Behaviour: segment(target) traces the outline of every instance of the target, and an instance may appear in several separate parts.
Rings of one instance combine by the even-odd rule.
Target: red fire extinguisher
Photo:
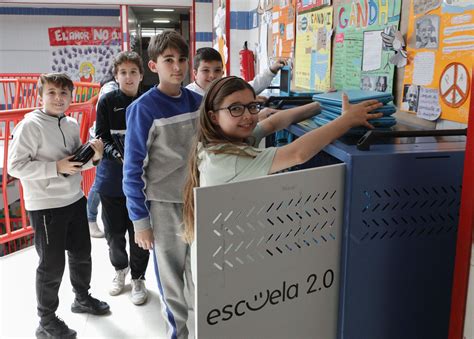
[[[254,69],[255,60],[254,53],[250,50],[248,49],[247,45],[247,41],[245,41],[243,49],[239,52],[240,66],[240,72],[241,76],[244,80],[249,81],[253,80],[255,76],[255,67]]]

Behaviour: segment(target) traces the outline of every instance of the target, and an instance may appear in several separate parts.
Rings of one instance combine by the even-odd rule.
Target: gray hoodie
[[[79,124],[74,118],[63,116],[59,117],[47,115],[39,109],[25,115],[24,119],[13,129],[13,139],[9,146],[8,167],[8,174],[20,179],[24,190],[25,208],[30,211],[68,206],[83,197],[83,193],[81,189],[81,177],[80,173],[66,177],[57,173],[56,162],[72,154],[81,144],[79,133]]]

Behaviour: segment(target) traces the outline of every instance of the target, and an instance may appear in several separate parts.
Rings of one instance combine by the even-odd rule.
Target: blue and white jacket
[[[202,97],[186,88],[181,88],[181,95],[177,97],[171,97],[161,92],[157,87],[153,87],[128,107],[126,113],[127,132],[125,138],[125,150],[123,172],[123,188],[127,201],[127,206],[130,218],[133,222],[136,231],[144,230],[151,227],[148,201],[155,201],[177,203],[183,203],[183,190],[189,153],[196,130],[198,112]]]

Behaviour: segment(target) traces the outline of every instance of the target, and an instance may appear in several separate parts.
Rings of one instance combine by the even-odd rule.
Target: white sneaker
[[[145,283],[143,279],[132,279],[131,282],[132,287],[131,296],[130,298],[133,304],[137,305],[141,305],[145,303],[147,299],[147,290],[145,286]]]
[[[129,267],[126,268],[121,270],[117,270],[116,273],[115,277],[112,282],[112,286],[109,291],[110,296],[115,296],[121,293],[124,287],[125,283],[125,278],[129,271]]]
[[[103,238],[104,236],[104,232],[101,231],[98,226],[97,222],[89,222],[89,226],[90,236],[96,238]]]

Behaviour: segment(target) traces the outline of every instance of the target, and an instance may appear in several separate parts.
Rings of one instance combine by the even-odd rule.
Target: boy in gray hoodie
[[[91,278],[91,245],[86,210],[86,200],[81,189],[81,171],[97,164],[103,154],[103,142],[97,139],[90,142],[95,153],[90,162],[84,165],[80,162],[71,161],[72,155],[81,145],[79,134],[79,125],[75,119],[64,115],[72,100],[73,83],[67,75],[59,73],[51,73],[40,76],[38,90],[42,108],[27,114],[13,131],[13,139],[10,145],[8,163],[8,173],[21,180],[24,191],[25,206],[28,211],[30,221],[35,233],[35,247],[39,256],[39,263],[36,273],[36,284],[37,306],[40,323],[36,331],[36,338],[76,338],[76,332],[68,327],[55,313],[59,303],[58,293],[65,266],[64,250],[68,250],[68,259],[71,283],[76,297],[71,307],[71,312],[101,315],[109,312],[109,305],[92,297],[88,292]]]

